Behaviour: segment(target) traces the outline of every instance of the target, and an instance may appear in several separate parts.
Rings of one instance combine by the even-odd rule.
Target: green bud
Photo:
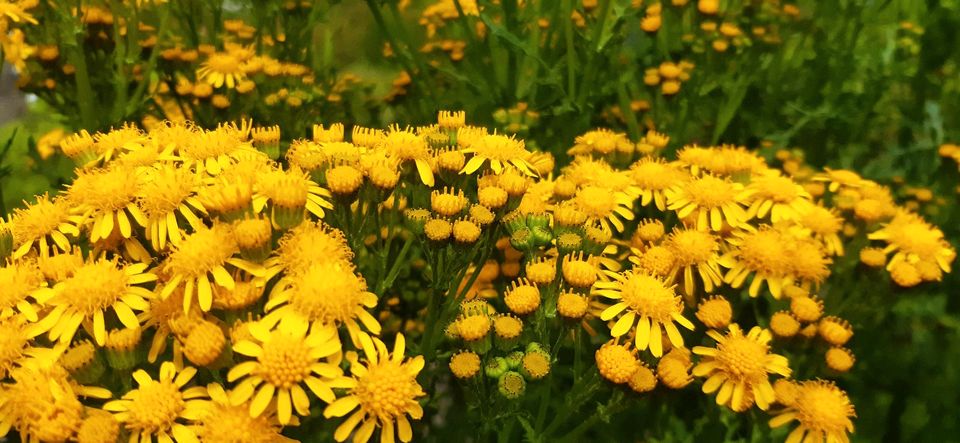
[[[540,213],[538,214],[531,214],[527,215],[526,220],[526,225],[531,228],[535,228],[539,227],[544,228],[549,228],[550,218],[548,214],[544,213]]]
[[[526,387],[526,382],[523,376],[517,372],[513,371],[509,371],[500,376],[498,380],[498,390],[503,396],[509,399],[516,399],[524,394]]]
[[[514,351],[507,355],[505,359],[510,369],[513,370],[519,368],[521,364],[524,355],[524,351]]]
[[[409,230],[417,235],[422,235],[424,231],[424,226],[426,222],[432,216],[429,210],[421,208],[415,209],[406,209],[404,213],[406,224]]]
[[[485,366],[484,371],[487,376],[493,378],[499,378],[510,369],[505,359],[501,357],[495,357],[497,358],[490,359]]]
[[[529,250],[534,244],[534,238],[532,233],[527,227],[514,232],[511,236],[510,239],[511,246],[518,250],[523,251]]]
[[[535,226],[531,231],[533,235],[534,244],[543,246],[551,243],[553,239],[553,235],[549,228],[545,227]]]

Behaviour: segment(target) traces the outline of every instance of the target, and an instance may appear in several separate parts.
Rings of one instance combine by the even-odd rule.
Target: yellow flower
[[[433,172],[429,160],[433,157],[428,144],[425,139],[408,129],[402,130],[395,126],[377,142],[377,148],[384,151],[387,155],[401,163],[412,162],[414,163],[422,183],[430,187],[435,183]],[[358,143],[356,134],[354,134],[354,143]]]
[[[4,288],[0,295],[0,317],[7,317],[22,313],[27,320],[36,322],[38,318],[38,309],[30,299],[37,303],[43,303],[47,301],[50,295],[49,291],[41,289],[46,286],[42,272],[38,269],[36,261],[30,260],[22,260],[9,263],[5,266],[0,267],[0,288]]]
[[[353,270],[352,260],[354,255],[347,242],[346,238],[342,232],[319,222],[304,222],[290,230],[281,238],[273,256],[263,264],[268,269],[263,278],[265,282],[280,272],[297,273],[308,270],[312,265],[318,265],[328,263],[336,263],[347,269]]]
[[[623,232],[624,228],[623,220],[634,220],[634,215],[632,208],[634,198],[624,192],[614,192],[607,188],[592,185],[588,185],[578,190],[573,200],[577,209],[587,216],[587,222],[599,222],[603,229],[610,231],[611,224],[617,232]]]
[[[719,243],[718,238],[709,232],[690,229],[675,229],[666,240],[665,245],[673,253],[674,261],[674,269],[669,280],[673,280],[682,269],[683,273],[683,288],[686,295],[692,297],[696,292],[695,274],[699,276],[706,293],[710,293],[723,282],[720,266],[720,259],[717,253],[719,249]]]
[[[693,368],[693,374],[698,377],[707,377],[702,389],[707,395],[719,391],[716,400],[717,404],[726,405],[735,410],[742,410],[743,406],[755,401],[759,408],[765,410],[775,401],[775,395],[769,380],[769,374],[774,373],[788,378],[791,373],[787,359],[780,355],[771,353],[768,344],[772,338],[770,331],[754,326],[746,336],[737,324],[731,324],[726,335],[710,329],[707,334],[717,342],[716,348],[698,346],[693,348],[693,353],[702,356],[701,362]]]
[[[688,329],[693,331],[694,325],[682,315],[683,303],[680,297],[676,295],[673,286],[668,286],[663,280],[636,270],[619,273],[607,272],[614,280],[595,283],[593,292],[601,296],[618,301],[603,311],[600,317],[604,322],[620,316],[611,329],[611,337],[621,337],[634,328],[636,349],[642,351],[648,348],[654,356],[660,357],[663,352],[662,335],[660,331],[665,330],[668,338],[674,347],[684,347],[683,337],[674,323],[678,323]]]
[[[818,182],[826,182],[830,183],[828,189],[832,192],[837,192],[841,187],[846,188],[859,188],[863,186],[868,185],[867,181],[860,177],[860,175],[852,171],[846,170],[836,170],[829,168],[824,168],[824,172],[814,176],[811,180]]]
[[[619,133],[606,129],[601,128],[587,132],[576,137],[574,142],[574,146],[567,151],[567,154],[573,156],[595,154],[599,156],[605,156],[616,153],[621,153],[632,154],[634,146],[625,133]]]
[[[114,167],[104,170],[81,171],[67,192],[67,198],[76,205],[76,210],[83,215],[84,220],[92,219],[90,242],[96,242],[109,238],[117,231],[124,240],[132,237],[134,225],[131,220],[140,226],[146,225],[146,218],[137,206],[134,200],[137,189],[137,176],[131,168]]]
[[[665,191],[679,183],[688,180],[687,174],[673,165],[658,158],[643,158],[630,166],[629,174],[640,191],[641,206],[648,206],[652,201],[661,212],[667,209]]]
[[[784,220],[797,220],[806,208],[811,205],[812,196],[800,185],[796,183],[790,178],[772,174],[763,174],[752,178],[743,195],[746,201],[750,202],[746,215],[748,219],[769,217],[772,223],[777,223]]]
[[[186,169],[165,165],[144,172],[143,182],[137,191],[137,204],[145,217],[146,234],[154,249],[160,251],[166,248],[168,238],[171,244],[177,244],[182,240],[180,228],[177,219],[179,215],[183,217],[194,231],[203,224],[198,215],[206,212],[200,201],[196,198],[195,193],[200,183],[200,179],[197,174]]]
[[[240,442],[259,443],[284,443],[290,441],[280,434],[281,428],[274,414],[262,414],[256,417],[251,417],[248,404],[235,405],[230,402],[229,395],[220,384],[212,383],[207,386],[207,390],[210,400],[206,405],[203,412],[195,422],[194,429],[200,442],[208,443],[236,443]]]
[[[248,329],[253,337],[234,343],[233,352],[255,359],[238,363],[228,372],[228,380],[232,382],[242,379],[230,394],[231,403],[237,405],[250,401],[248,410],[251,417],[261,416],[275,400],[277,416],[281,424],[285,425],[291,422],[293,411],[302,416],[309,415],[310,401],[303,384],[325,403],[332,403],[335,398],[332,388],[347,388],[352,386],[351,380],[344,378],[338,364],[341,346],[334,324],[315,326],[308,332],[307,321],[286,323],[273,329],[261,322],[248,324]]]
[[[668,209],[676,211],[679,218],[683,219],[692,218],[691,224],[701,230],[707,230],[720,231],[724,226],[724,222],[731,227],[738,227],[743,225],[748,217],[741,204],[746,197],[741,184],[710,175],[705,175],[676,185],[666,190],[665,195]]]
[[[17,2],[6,0],[0,2],[0,18],[7,19],[15,23],[25,22],[30,24],[37,25],[38,21],[29,13],[24,10],[24,8]]]
[[[12,258],[17,259],[27,255],[36,245],[40,256],[48,255],[51,251],[51,247],[64,252],[70,250],[70,242],[65,235],[80,236],[78,227],[81,223],[81,218],[71,215],[71,207],[66,200],[59,198],[51,199],[46,194],[37,197],[36,202],[23,208],[15,209],[7,225],[13,237],[15,250]]]
[[[749,287],[749,293],[751,297],[757,297],[762,284],[766,281],[772,295],[777,299],[781,297],[783,287],[794,281],[791,272],[791,256],[787,253],[789,249],[786,244],[792,241],[787,235],[777,230],[765,226],[758,230],[739,232],[727,241],[736,247],[723,257],[722,261],[729,270],[723,279],[734,288],[741,287],[749,275],[754,274],[753,279]]]
[[[110,391],[102,388],[82,386],[72,380],[65,369],[48,361],[43,363],[31,362],[15,369],[10,375],[12,382],[4,384],[0,396],[0,429],[4,435],[12,428],[18,431],[22,441],[34,442],[59,441],[69,441],[80,428],[84,409],[78,395],[103,399],[111,396]]]
[[[218,175],[238,159],[244,156],[259,158],[264,162],[269,159],[265,154],[255,149],[248,139],[250,129],[246,121],[240,127],[232,123],[219,126],[216,130],[208,131],[200,131],[177,145],[177,152],[184,162],[184,167],[213,176]]]
[[[102,408],[114,413],[114,417],[131,433],[130,442],[150,443],[155,440],[159,442],[197,442],[197,436],[194,430],[182,422],[196,420],[204,412],[206,388],[199,386],[183,389],[197,373],[196,368],[186,367],[178,371],[173,362],[163,362],[160,367],[158,379],[154,380],[142,369],[134,372],[133,377],[139,387],[128,392],[120,399],[106,403]]]
[[[819,380],[802,382],[796,387],[795,396],[786,409],[771,419],[769,423],[772,428],[776,428],[796,420],[800,423],[787,437],[786,443],[799,443],[803,441],[825,441],[829,443],[849,443],[848,433],[852,433],[854,429],[852,418],[856,417],[855,410],[846,393],[831,382]]]
[[[929,224],[916,214],[901,211],[887,224],[882,228],[868,235],[868,239],[885,241],[887,245],[883,252],[888,253],[895,252],[887,265],[887,270],[891,270],[898,263],[903,262],[914,264],[921,262],[928,262],[935,263],[945,272],[950,272],[951,263],[956,256],[956,252],[953,248],[944,238],[943,231]]]
[[[640,368],[641,364],[636,355],[636,350],[631,350],[628,344],[622,345],[614,341],[610,341],[601,346],[595,353],[595,357],[596,365],[602,377],[614,383],[618,384],[627,383],[636,371]]]
[[[844,247],[839,235],[843,227],[843,218],[836,214],[834,211],[818,205],[807,205],[805,209],[801,211],[797,220],[798,224],[810,232],[812,236],[820,241],[828,254],[842,256],[844,253]]]
[[[324,411],[324,417],[342,417],[357,409],[335,430],[334,437],[337,442],[345,441],[355,430],[353,441],[357,443],[367,443],[379,423],[381,429],[380,442],[394,443],[397,439],[405,443],[412,440],[412,429],[407,416],[419,421],[424,412],[417,399],[426,395],[415,378],[425,365],[422,356],[404,360],[405,340],[402,334],[397,334],[392,354],[380,339],[362,335],[361,340],[366,362],[354,361],[350,366],[354,383],[348,390],[348,395],[330,404]]]
[[[188,311],[193,301],[195,294],[202,311],[208,311],[212,305],[214,289],[213,283],[228,289],[233,289],[236,281],[224,265],[230,265],[257,276],[262,275],[264,270],[257,265],[232,256],[239,251],[239,247],[228,225],[218,223],[209,228],[201,226],[196,232],[185,237],[173,250],[162,265],[163,271],[171,277],[164,285],[160,295],[165,299],[182,285],[184,289],[184,312]]]
[[[315,326],[328,324],[345,325],[354,343],[361,332],[358,321],[369,331],[379,335],[381,328],[379,322],[366,309],[376,307],[379,298],[368,290],[365,280],[354,272],[352,267],[345,267],[335,262],[317,263],[303,271],[282,279],[272,291],[264,309],[268,314],[263,318],[263,322],[268,325],[304,322]]]
[[[236,84],[246,78],[241,59],[230,53],[218,52],[208,56],[207,60],[201,63],[196,72],[197,79],[218,88],[225,84],[228,88],[234,88]]]
[[[93,259],[87,261],[68,278],[49,288],[43,290],[50,299],[45,303],[52,308],[43,318],[33,325],[31,334],[36,335],[49,331],[49,339],[69,343],[73,338],[78,328],[83,324],[87,330],[92,330],[96,343],[102,347],[106,341],[106,323],[105,314],[110,307],[123,325],[130,329],[137,329],[140,325],[134,310],[142,311],[148,308],[147,300],[153,298],[153,292],[140,285],[158,280],[157,276],[147,271],[148,263],[140,263],[122,265],[115,260]]]
[[[495,174],[499,175],[505,170],[507,165],[511,165],[528,176],[534,176],[538,175],[528,160],[531,154],[525,147],[523,141],[500,134],[489,134],[480,137],[464,146],[461,150],[464,154],[473,154],[459,173],[464,174],[471,174],[477,171],[484,163],[489,162],[490,167]]]
[[[34,347],[31,343],[30,324],[22,314],[0,319],[0,377],[5,378],[18,366],[31,361],[42,361],[49,364],[57,361],[63,349],[57,348]]]
[[[270,215],[275,224],[288,228],[295,226],[303,219],[303,213],[304,209],[318,218],[324,218],[324,208],[333,210],[333,204],[328,200],[331,196],[330,192],[316,184],[307,174],[296,169],[285,171],[277,169],[262,173],[258,178],[255,195],[253,199],[254,211],[259,214],[270,202]]]

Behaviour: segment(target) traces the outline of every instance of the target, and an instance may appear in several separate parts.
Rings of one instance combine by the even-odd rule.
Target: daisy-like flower
[[[823,245],[827,253],[831,255],[840,256],[844,255],[844,247],[839,235],[843,228],[843,218],[838,215],[832,210],[819,205],[809,205],[801,212],[797,222],[800,226],[806,230]]]
[[[856,189],[869,184],[868,180],[865,180],[858,174],[852,171],[840,169],[839,170],[826,167],[823,172],[814,176],[812,180],[816,182],[824,182],[829,183],[828,189],[832,192],[836,192],[842,188],[851,188]]]
[[[253,418],[263,414],[271,404],[275,404],[278,420],[283,426],[291,422],[293,411],[302,416],[310,415],[310,401],[304,385],[320,399],[328,404],[336,400],[332,388],[347,388],[354,385],[349,378],[344,377],[338,365],[341,347],[335,326],[331,324],[312,328],[308,334],[307,322],[289,322],[272,330],[262,322],[250,323],[247,328],[252,338],[238,341],[233,346],[234,352],[253,359],[236,364],[228,373],[228,380],[233,382],[241,379],[230,395],[231,404],[238,405],[249,401],[248,413]]]
[[[206,443],[238,443],[242,442],[257,443],[287,443],[293,441],[280,434],[281,428],[275,414],[262,414],[256,417],[251,417],[248,404],[235,405],[229,401],[229,395],[220,384],[213,383],[207,386],[207,390],[210,400],[206,405],[203,412],[196,421],[193,428],[199,440]]]
[[[311,180],[308,174],[296,169],[285,171],[277,169],[261,174],[257,179],[256,192],[253,199],[254,211],[260,214],[269,205],[270,214],[271,218],[276,225],[286,228],[290,228],[299,224],[303,221],[305,210],[321,220],[324,216],[324,209],[334,209],[330,201],[331,195],[329,191],[321,187]]]
[[[263,269],[258,265],[233,256],[239,251],[239,247],[228,225],[216,223],[210,228],[202,226],[196,232],[185,237],[173,250],[162,265],[164,273],[171,276],[161,291],[161,298],[166,298],[182,285],[184,289],[184,312],[188,311],[193,301],[195,294],[202,311],[208,311],[212,305],[213,293],[213,282],[227,289],[234,289],[235,281],[225,265],[230,265],[257,276],[262,275]]]
[[[380,442],[394,443],[397,439],[405,443],[412,440],[412,429],[407,416],[416,420],[422,419],[423,411],[417,399],[426,395],[416,378],[425,365],[422,356],[404,360],[405,340],[402,334],[397,335],[392,354],[381,340],[363,334],[361,341],[366,361],[352,361],[350,367],[354,385],[348,388],[348,395],[330,404],[324,411],[324,417],[342,417],[353,412],[334,432],[335,441],[343,442],[354,432],[353,442],[364,443],[370,440],[377,426],[381,427]]]
[[[206,212],[203,206],[194,194],[200,183],[200,178],[196,173],[169,165],[162,165],[154,169],[150,169],[143,175],[141,184],[136,194],[138,206],[146,218],[146,234],[154,249],[160,251],[166,249],[167,243],[177,244],[182,240],[178,215],[182,216],[194,231],[203,224],[198,215]]]
[[[714,289],[723,283],[723,275],[720,266],[720,257],[718,253],[720,246],[719,240],[716,236],[709,232],[692,229],[675,229],[668,237],[664,244],[672,253],[674,261],[669,280],[674,280],[682,270],[683,274],[683,286],[684,292],[689,298],[695,295],[697,286],[695,276],[699,276],[706,293],[712,293]]]
[[[234,88],[238,83],[246,78],[246,74],[243,67],[243,62],[241,58],[229,52],[218,52],[210,54],[206,60],[202,62],[196,72],[198,81],[203,81],[216,88],[221,87],[225,85],[229,88]]]
[[[421,180],[425,185],[432,187],[435,183],[434,174],[430,164],[432,153],[426,140],[409,129],[403,130],[394,125],[377,143],[377,149],[382,150],[390,157],[403,164],[413,162]],[[354,143],[363,146],[357,139],[358,134],[354,133]]]
[[[772,295],[777,299],[781,297],[783,287],[789,284],[793,281],[791,262],[792,258],[789,253],[789,244],[792,240],[789,235],[765,225],[757,230],[737,232],[727,241],[735,247],[720,260],[724,266],[729,268],[723,280],[734,288],[740,288],[748,276],[754,274],[749,288],[750,297],[757,297],[764,282],[766,282]]]
[[[29,361],[22,366],[14,369],[10,375],[12,382],[4,384],[0,394],[0,435],[4,435],[12,428],[20,434],[20,440],[26,442],[70,441],[79,429],[83,419],[84,407],[79,396],[103,399],[111,398],[110,391],[102,388],[79,385],[72,380],[68,372],[60,366],[49,361]]]
[[[572,156],[589,155],[607,156],[616,153],[624,153],[629,154],[633,152],[634,148],[634,144],[628,139],[626,134],[614,132],[608,129],[601,128],[601,129],[592,130],[576,137],[574,141],[574,146],[567,151],[567,154]]]
[[[771,223],[777,223],[784,220],[797,220],[806,208],[811,205],[812,197],[803,187],[788,177],[772,174],[762,174],[752,178],[744,193],[744,198],[750,203],[746,213],[747,219],[758,218],[763,219],[769,216]]]
[[[92,335],[98,345],[103,346],[106,340],[106,312],[111,309],[124,327],[131,329],[140,328],[139,320],[133,310],[142,311],[148,308],[147,300],[153,298],[153,292],[140,285],[158,280],[155,274],[147,272],[148,263],[139,263],[122,265],[117,260],[101,259],[88,260],[68,278],[49,288],[40,289],[44,297],[48,299],[46,304],[52,308],[44,317],[34,324],[31,330],[34,337],[48,331],[50,340],[58,340],[62,343],[70,343],[81,324]]]
[[[133,124],[128,123],[119,128],[111,130],[105,133],[101,132],[96,133],[93,137],[95,142],[93,148],[96,153],[96,161],[108,162],[118,155],[129,152],[141,149],[146,140],[144,133],[137,127]]]
[[[14,251],[12,256],[15,260],[26,255],[36,246],[37,250],[41,256],[50,254],[52,248],[62,251],[68,251],[70,247],[69,239],[65,235],[78,236],[80,231],[78,227],[82,222],[82,218],[71,214],[71,206],[66,200],[59,198],[50,199],[47,195],[38,196],[34,204],[26,204],[25,208],[15,209],[7,225],[12,235]]]
[[[30,324],[22,314],[0,319],[0,378],[6,378],[13,369],[25,362],[34,361],[41,361],[48,366],[59,359],[62,348],[56,348],[34,347],[31,343]]]
[[[204,386],[185,387],[196,374],[197,370],[190,366],[178,371],[173,362],[163,362],[160,367],[159,376],[155,381],[145,370],[137,370],[132,374],[139,387],[128,392],[120,399],[106,403],[102,408],[114,413],[114,417],[131,433],[130,441],[135,443],[170,442],[184,443],[198,441],[196,432],[186,424],[200,418],[205,411],[207,390]]]
[[[137,190],[137,176],[134,170],[124,167],[113,167],[104,170],[81,171],[67,192],[67,198],[74,204],[84,220],[92,220],[90,227],[90,242],[96,242],[107,239],[116,232],[124,239],[131,239],[135,225],[144,226],[147,220],[134,201]]]
[[[248,139],[249,129],[245,122],[241,127],[231,124],[223,125],[212,131],[201,131],[196,135],[186,139],[185,143],[178,145],[176,153],[183,161],[185,167],[214,176],[218,175],[231,164],[245,156],[262,159],[266,163],[270,158],[254,148]]]
[[[562,169],[563,177],[579,187],[591,185],[602,187],[627,194],[633,197],[641,196],[641,189],[636,186],[629,172],[616,169],[604,160],[590,157],[577,157],[573,162]]]
[[[731,324],[726,335],[711,329],[706,333],[718,343],[715,348],[697,346],[692,349],[693,353],[702,356],[700,363],[693,368],[693,376],[706,377],[702,390],[706,395],[719,391],[716,398],[717,404],[726,405],[735,410],[742,410],[754,401],[760,409],[766,410],[775,400],[775,394],[768,377],[771,373],[789,377],[791,373],[788,360],[780,355],[770,353],[769,341],[773,338],[769,331],[755,326],[745,336],[739,325]]]
[[[587,223],[598,222],[605,230],[610,231],[611,226],[618,232],[622,232],[624,228],[623,220],[634,220],[634,215],[632,208],[634,198],[623,192],[614,192],[607,188],[592,185],[588,185],[578,190],[572,201],[579,210],[587,216]]]
[[[15,23],[23,22],[35,25],[38,24],[37,20],[29,13],[25,11],[23,7],[17,2],[6,0],[0,1],[0,18],[7,19]]]
[[[327,263],[336,263],[345,269],[353,270],[352,260],[354,255],[343,233],[318,221],[318,222],[304,222],[290,230],[280,239],[272,257],[266,260],[264,264],[267,270],[263,278],[264,282],[281,272],[296,274],[307,270],[314,265],[321,265]]]
[[[317,263],[304,271],[282,279],[273,290],[264,308],[268,313],[262,320],[268,325],[304,322],[314,325],[336,324],[345,326],[352,340],[357,343],[357,337],[361,334],[360,323],[373,334],[379,334],[382,325],[366,310],[376,306],[379,298],[369,291],[363,278],[354,272],[351,267],[345,267],[336,262]]]
[[[839,388],[832,382],[820,380],[805,381],[796,386],[794,399],[785,409],[768,422],[773,429],[795,421],[800,423],[787,437],[786,443],[798,443],[808,441],[835,443],[849,443],[849,438],[848,434],[854,432],[854,425],[852,420],[856,415],[854,408],[845,392]]]
[[[675,292],[674,287],[668,285],[662,280],[637,270],[620,273],[606,272],[613,280],[594,283],[594,293],[617,302],[601,313],[601,320],[609,321],[619,316],[611,331],[611,335],[616,338],[624,335],[635,328],[635,345],[640,352],[649,348],[653,356],[660,357],[663,353],[662,330],[666,331],[667,336],[674,347],[684,347],[683,339],[675,323],[679,324],[690,330],[694,329],[693,324],[683,316],[683,302]]]
[[[951,272],[951,262],[956,258],[956,252],[953,248],[945,239],[942,231],[928,223],[919,216],[902,210],[888,223],[882,228],[867,235],[870,240],[881,240],[887,243],[883,253],[895,253],[886,266],[888,271],[899,263],[904,262],[914,264],[921,262],[935,263],[943,272]]]
[[[725,223],[731,227],[737,227],[742,226],[747,218],[746,213],[741,205],[745,198],[743,186],[739,183],[709,175],[704,176],[680,183],[664,191],[667,204],[667,209],[676,211],[679,219],[691,219],[691,224],[701,230],[721,231]]]
[[[43,273],[38,269],[36,260],[19,260],[0,267],[0,288],[4,288],[0,293],[0,317],[7,317],[22,313],[28,321],[38,321],[38,310],[34,303],[45,303],[51,294],[40,289],[46,286]]]
[[[665,211],[667,207],[666,202],[665,191],[679,183],[689,179],[688,174],[674,165],[659,158],[652,158],[646,157],[632,164],[628,172],[636,187],[640,190],[639,195],[641,205],[646,206],[653,202],[659,211]]]
[[[473,154],[459,173],[464,174],[471,174],[477,171],[484,163],[488,162],[492,171],[499,176],[504,170],[506,165],[511,165],[528,176],[537,176],[536,172],[528,160],[531,154],[525,147],[523,142],[514,138],[498,134],[489,134],[478,138],[461,149],[462,154]]]

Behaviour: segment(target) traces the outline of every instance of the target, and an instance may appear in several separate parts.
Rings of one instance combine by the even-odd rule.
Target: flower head
[[[504,171],[507,165],[511,165],[525,174],[531,176],[538,175],[528,160],[531,154],[526,149],[523,142],[514,138],[498,134],[486,134],[470,142],[460,151],[466,154],[473,154],[460,172],[464,174],[471,174],[477,171],[484,163],[488,162],[492,171],[498,175]]]
[[[683,302],[673,288],[661,279],[637,270],[620,273],[608,273],[612,281],[595,283],[593,292],[599,295],[616,301],[616,303],[603,311],[600,320],[607,321],[618,318],[611,330],[612,337],[621,337],[631,330],[635,330],[635,345],[638,350],[645,350],[649,347],[652,354],[658,358],[663,352],[662,335],[661,330],[665,330],[670,342],[676,347],[683,347],[684,343],[675,322],[690,330],[695,329],[689,320],[682,316]]]
[[[398,439],[403,442],[409,442],[412,438],[412,429],[407,416],[416,420],[422,418],[424,412],[417,399],[425,395],[416,378],[425,365],[422,356],[404,360],[405,339],[398,333],[392,354],[381,340],[364,335],[360,338],[366,360],[351,362],[350,369],[353,376],[352,386],[348,387],[348,395],[330,404],[324,411],[324,417],[342,417],[353,412],[335,431],[334,437],[337,442],[344,441],[354,432],[354,442],[367,443],[378,425],[382,428],[380,441],[392,443]]]
[[[854,429],[852,418],[856,417],[855,410],[846,393],[831,382],[816,380],[814,381],[805,381],[796,386],[793,399],[785,410],[770,420],[770,426],[774,428],[782,426],[793,421],[798,421],[799,425],[790,434],[787,439],[789,443],[809,440],[845,443],[849,442],[848,433],[852,433]]]
[[[148,308],[147,300],[154,297],[152,291],[141,286],[157,279],[156,275],[146,271],[149,264],[141,263],[123,265],[116,260],[92,259],[86,262],[69,277],[51,288],[47,304],[53,308],[32,327],[32,334],[37,335],[49,331],[49,339],[69,343],[81,325],[90,326],[97,344],[103,346],[106,341],[106,315],[111,309],[123,326],[130,329],[137,329],[140,325],[134,310],[142,311]]]
[[[199,417],[204,408],[206,393],[205,387],[192,387],[184,389],[198,371],[189,366],[178,371],[173,362],[162,362],[158,379],[154,380],[143,370],[138,370],[132,374],[139,387],[128,392],[119,400],[111,401],[104,405],[104,409],[114,413],[114,417],[134,436],[135,441],[149,443],[155,440],[162,442],[176,441],[178,443],[195,442],[197,438],[195,431],[184,423]]]
[[[341,352],[341,345],[334,325],[313,327],[308,331],[307,322],[292,322],[272,329],[263,323],[250,323],[248,328],[253,337],[247,340],[240,340],[233,345],[234,352],[253,359],[235,365],[228,373],[228,381],[241,380],[231,393],[231,402],[236,405],[250,401],[248,410],[251,417],[261,416],[274,401],[279,422],[285,425],[291,422],[293,411],[302,416],[309,415],[310,403],[304,385],[326,404],[335,400],[332,388],[349,386],[342,377],[342,370],[335,364]]]
[[[769,374],[773,373],[786,377],[791,374],[787,359],[780,355],[771,353],[768,344],[772,337],[769,331],[755,326],[745,336],[738,325],[732,323],[726,336],[712,330],[706,333],[717,342],[716,348],[698,346],[693,348],[693,353],[702,356],[701,362],[693,368],[694,376],[707,378],[702,389],[704,393],[711,394],[719,390],[716,400],[717,404],[726,405],[736,410],[742,410],[744,405],[754,402],[765,411],[776,398],[769,380]]]

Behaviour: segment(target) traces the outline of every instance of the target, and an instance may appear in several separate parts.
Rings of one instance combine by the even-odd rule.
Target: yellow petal
[[[278,419],[282,425],[287,425],[290,421],[292,413],[291,406],[290,392],[286,389],[281,388],[277,392],[277,405]]]
[[[258,417],[269,405],[273,397],[275,391],[275,387],[272,384],[264,383],[252,400],[249,411],[251,417]]]
[[[631,311],[627,313],[620,317],[611,330],[611,336],[615,337],[619,337],[627,333],[633,325],[636,317],[635,313]]]
[[[355,408],[360,405],[358,397],[353,396],[348,396],[339,399],[330,404],[325,408],[323,413],[325,418],[336,417],[341,417],[345,415]]]
[[[135,329],[140,327],[139,321],[134,313],[129,306],[121,301],[117,301],[113,306],[115,312],[123,325],[130,329]],[[102,312],[101,314],[101,320],[102,318]]]
[[[357,426],[365,414],[363,411],[358,411],[352,415],[339,426],[337,428],[334,435],[334,439],[339,442],[345,441]]]

